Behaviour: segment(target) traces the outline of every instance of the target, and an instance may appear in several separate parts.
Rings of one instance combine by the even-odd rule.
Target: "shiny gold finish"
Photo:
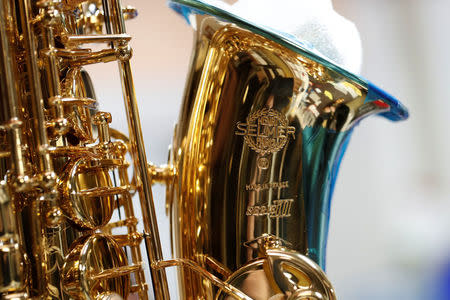
[[[131,57],[130,36],[125,33],[123,20],[133,18],[137,12],[132,8],[122,9],[118,1],[103,2],[108,6],[102,7],[101,1],[19,0],[2,0],[0,4],[0,88],[1,96],[0,133],[0,176],[6,180],[0,184],[0,251],[1,261],[0,292],[2,299],[122,299],[131,298],[148,299],[148,288],[141,248],[144,238],[151,253],[148,265],[161,259],[159,242],[149,238],[158,236],[154,215],[149,182],[140,126],[136,124],[138,117],[129,61]],[[113,116],[106,112],[97,111],[98,105],[89,76],[82,67],[87,64],[118,61],[120,74],[125,86],[124,96],[130,113],[130,137],[109,128]],[[139,231],[132,199],[138,191],[143,209],[145,233]],[[157,270],[154,277],[161,276],[153,285],[158,299],[166,299],[167,291],[164,271]],[[130,181],[127,154],[134,158],[134,176]],[[94,51],[87,46],[93,43],[103,47]],[[105,28],[113,28],[115,32],[108,32]]]
[[[127,266],[127,261],[125,253],[114,240],[111,236],[95,234],[90,236],[84,237],[74,242],[73,248],[65,259],[65,263],[63,267],[62,283],[66,292],[76,299],[101,299],[105,293],[115,293],[126,299],[129,293],[130,285],[130,273],[138,271],[138,268],[133,266]]]
[[[235,299],[250,300],[252,299],[240,290],[235,287],[234,285],[226,283],[221,280],[194,262],[189,260],[181,259],[176,259],[172,260],[168,260],[157,263],[154,266],[155,269],[165,268],[173,266],[179,266],[184,267],[193,271],[199,275],[203,277],[212,283],[226,292],[231,297]]]
[[[150,163],[148,168],[151,175],[152,181],[154,183],[166,183],[171,184],[171,182],[175,179],[176,173],[175,168],[171,165],[167,165],[157,166]]]
[[[288,126],[288,119],[276,110],[265,108],[262,109],[250,114],[247,119],[246,123],[237,122],[237,130],[234,134],[244,136],[245,141],[250,148],[262,156],[268,153],[274,153],[279,151],[284,148],[290,137],[295,139],[295,126]]]
[[[327,227],[328,199],[333,174],[352,128],[360,119],[371,114],[385,111],[389,105],[366,103],[367,87],[305,56],[290,50],[260,35],[205,15],[196,15],[196,46],[184,101],[176,129],[170,161],[177,174],[168,192],[175,255],[181,259],[194,262],[254,299],[336,299],[333,288],[318,265],[323,263]],[[229,297],[216,289],[198,273],[186,268],[179,271],[183,299],[225,299]],[[208,261],[216,262],[213,267]]]
[[[114,195],[125,193],[128,189],[120,187],[113,187],[113,181],[108,172],[111,165],[104,163],[100,160],[85,158],[82,157],[69,163],[65,172],[66,176],[62,177],[61,183],[63,184],[60,189],[63,196],[61,206],[67,216],[70,216],[71,220],[81,227],[89,229],[97,229],[107,224],[112,216],[115,206]]]
[[[98,34],[94,35],[66,35],[62,37],[63,42],[65,42],[72,45],[84,44],[95,43],[123,43],[127,42],[131,40],[131,36],[130,36],[126,34],[121,34],[101,35]]]
[[[0,268],[2,271],[0,274],[0,293],[20,291],[24,286],[23,258],[19,246],[19,230],[14,217],[13,208],[13,201],[7,189],[5,182],[0,182],[0,215],[2,222],[0,229],[0,240],[1,244],[0,249]]]
[[[330,299],[336,299],[334,289],[321,268],[309,258],[294,251],[276,244],[268,246],[269,243],[261,243],[259,258],[248,263],[227,279],[228,283],[238,288],[255,300],[274,299],[307,299],[311,300]],[[225,299],[229,296],[219,293],[217,299]]]
[[[250,31],[205,15],[197,16],[198,31],[192,69],[184,102],[176,129],[168,166],[155,166],[147,162],[130,61],[132,53],[124,21],[138,15],[134,8],[121,6],[120,0],[0,0],[0,295],[2,299],[93,299],[97,300],[148,299],[149,279],[156,300],[170,300],[165,268],[179,267],[181,299],[311,299],[336,300],[334,290],[321,268],[327,226],[318,215],[327,214],[326,207],[310,208],[325,198],[331,190],[316,187],[329,186],[336,167],[335,163],[354,124],[367,115],[387,111],[389,106],[381,100],[365,103],[368,87],[320,63]],[[100,111],[89,74],[82,68],[86,65],[117,61],[129,131],[122,133],[110,127],[113,116],[105,111]],[[167,189],[167,210],[170,214],[176,258],[163,260],[151,188],[152,183],[164,183]],[[311,173],[308,164],[319,164],[319,171]],[[136,208],[141,211],[142,223],[136,216]]]
[[[145,234],[145,241],[148,252],[150,262],[154,262],[161,261],[163,258],[160,241],[151,188],[150,176],[148,170],[143,138],[133,81],[131,66],[129,60],[131,56],[131,48],[126,44],[119,44],[118,49],[123,53],[118,62],[121,79],[128,124],[129,128],[130,150],[133,157],[136,178],[140,179],[141,183],[137,188],[140,198]],[[152,269],[152,282],[156,299],[164,299],[169,298],[169,295],[165,270],[159,270]],[[114,34],[125,34],[125,25],[120,0],[111,0],[110,6],[111,10],[111,16],[118,21],[113,23],[112,29]]]

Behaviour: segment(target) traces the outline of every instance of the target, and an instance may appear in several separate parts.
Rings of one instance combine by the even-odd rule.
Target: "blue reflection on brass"
[[[199,0],[171,0],[171,4],[197,29],[194,54],[183,105],[175,135],[173,164],[179,173],[173,199],[168,199],[172,206],[172,223],[175,233],[175,251],[177,256],[205,264],[205,258],[214,260],[216,264],[235,274],[264,255],[258,249],[268,236],[296,253],[308,256],[324,269],[331,199],[339,167],[353,129],[366,116],[377,114],[395,122],[409,117],[406,108],[397,100],[361,77],[351,73],[317,53],[307,44],[285,34],[253,24],[233,14]],[[187,292],[204,286],[203,280],[180,270]]]
[[[408,118],[408,110],[403,104],[393,97],[364,78],[349,71],[337,65],[316,51],[312,45],[306,41],[302,41],[290,34],[285,33],[253,23],[229,12],[206,1],[196,0],[169,0],[169,5],[184,17],[188,23],[191,23],[191,17],[198,14],[205,14],[214,16],[220,19],[237,25],[267,38],[316,62],[325,66],[329,69],[341,74],[347,78],[367,88],[369,94],[365,100],[369,102],[378,99],[384,99],[391,107],[390,112],[380,113],[385,117],[394,121],[404,120]]]
[[[337,132],[321,127],[308,127],[303,130],[303,171],[304,175],[303,186],[305,198],[305,207],[307,218],[307,222],[306,226],[308,239],[308,256],[325,269],[325,259],[329,220],[331,199],[338,170],[344,153],[348,144],[351,133],[351,129],[344,132]]]

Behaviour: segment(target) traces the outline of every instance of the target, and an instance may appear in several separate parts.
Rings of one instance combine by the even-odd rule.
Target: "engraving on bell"
[[[247,119],[247,123],[237,122],[237,128],[236,135],[243,135],[246,143],[251,149],[262,155],[269,153],[275,153],[282,149],[286,144],[290,135],[295,140],[295,127],[291,126],[288,126],[288,119],[278,111],[268,108],[264,108],[262,109],[250,114]]]
[[[270,218],[274,218],[291,217],[291,207],[294,200],[292,199],[281,199],[277,200],[274,200],[272,204],[265,205],[247,206],[246,216],[269,216]]]

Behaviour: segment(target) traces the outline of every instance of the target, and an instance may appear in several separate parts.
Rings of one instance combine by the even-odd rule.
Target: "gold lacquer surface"
[[[124,299],[128,297],[148,299],[148,287],[144,274],[142,253],[147,254],[149,264],[161,258],[157,230],[152,204],[148,173],[142,173],[147,167],[129,60],[132,52],[128,43],[131,38],[125,31],[124,20],[136,16],[134,8],[122,9],[119,0],[57,0],[53,1],[8,0],[0,2],[0,250],[0,299]],[[128,135],[109,129],[112,117],[108,112],[98,111],[98,104],[91,79],[84,66],[101,62],[114,62],[119,64],[118,76],[123,80],[125,106],[130,124]],[[154,274],[160,276],[153,286],[158,299],[162,299],[167,295],[164,271],[160,270]],[[144,234],[139,228],[132,199],[136,193],[143,204]],[[141,243],[145,239],[149,252],[141,252]],[[128,156],[135,169],[129,172]]]
[[[23,272],[23,258],[20,249],[18,231],[13,212],[14,208],[12,205],[13,201],[5,184],[2,180],[0,183],[0,218],[2,222],[0,225],[0,293],[15,291],[20,290],[23,286],[24,277]]]
[[[288,249],[280,247],[274,247],[265,251],[261,258],[251,261],[234,273],[227,281],[229,283],[238,288],[249,296],[255,300],[277,299],[282,300],[318,300],[325,299],[336,300],[334,290],[321,268],[307,257]],[[230,299],[220,291],[216,299]]]
[[[66,212],[72,219],[78,225],[85,228],[94,229],[104,226],[109,222],[115,207],[115,194],[104,192],[110,190],[114,190],[111,176],[109,172],[108,166],[102,166],[101,161],[97,159],[81,158],[74,163],[68,165],[68,178],[64,178],[63,183],[62,192],[64,195],[62,206]]]
[[[124,252],[111,236],[95,234],[88,237],[83,237],[74,242],[74,246],[67,257],[63,269],[63,282],[65,291],[70,295],[76,299],[100,299],[106,294],[111,293],[115,293],[119,295],[124,299],[128,296],[130,288],[130,272],[120,272],[125,270],[128,263]]]
[[[256,244],[267,235],[272,236],[300,254],[321,257],[321,253],[311,253],[314,243],[320,244],[327,228],[305,210],[328,196],[314,192],[314,188],[330,185],[331,177],[305,174],[305,165],[323,161],[323,168],[333,174],[333,163],[339,156],[347,132],[362,117],[378,111],[376,107],[364,103],[367,90],[355,82],[299,54],[284,48],[267,39],[231,25],[219,22],[209,17],[200,17],[196,19],[198,30],[195,51],[182,109],[176,130],[172,153],[174,165],[178,176],[171,193],[172,223],[174,230],[175,253],[178,257],[192,259],[221,278],[227,278],[223,274],[236,271],[250,261],[259,257]],[[189,271],[181,271],[185,299],[212,299],[215,293],[208,283]],[[307,224],[312,224],[312,230],[308,229]],[[315,147],[313,154],[309,151]]]
[[[170,296],[165,271],[169,267],[180,267],[181,297],[187,299],[306,299],[335,300],[334,291],[322,270],[328,225],[329,201],[338,165],[352,126],[365,115],[389,110],[389,105],[380,100],[365,103],[366,88],[348,78],[315,61],[263,37],[205,15],[194,20],[198,30],[192,67],[168,165],[159,167],[148,164],[145,149],[130,61],[132,53],[124,20],[136,17],[135,8],[123,8],[119,0],[0,0],[0,299],[93,299],[97,300],[148,299],[149,279],[155,300],[168,300]],[[113,117],[106,111],[99,111],[93,84],[84,65],[117,62],[129,132],[123,133],[109,127]],[[152,181],[167,183],[168,210],[171,214],[175,253],[172,260],[163,259],[151,188]],[[149,277],[145,278],[143,253],[147,258]],[[134,207],[138,203],[142,220],[140,225]]]

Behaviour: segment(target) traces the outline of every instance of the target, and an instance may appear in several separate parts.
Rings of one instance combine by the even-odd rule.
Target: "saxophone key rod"
[[[3,107],[5,116],[5,121],[9,123],[4,128],[10,131],[11,151],[14,172],[17,179],[24,179],[25,173],[25,166],[21,144],[23,140],[21,132],[22,122],[19,118],[17,111],[19,107],[18,100],[18,96],[15,87],[13,68],[13,57],[7,36],[6,27],[7,29],[6,23],[7,17],[5,13],[2,0],[2,7],[0,7],[0,56],[0,73],[4,79],[4,86],[1,86],[2,98],[7,99],[7,107]],[[1,81],[0,85],[2,85],[3,81]]]
[[[68,43],[71,44],[77,44],[98,43],[125,42],[131,40],[131,36],[127,34],[111,34],[101,35],[98,34],[94,35],[68,35],[64,36],[63,41]]]
[[[37,59],[36,38],[33,31],[31,22],[32,18],[31,13],[31,4],[29,0],[27,1],[18,1],[19,5],[20,19],[19,21],[23,32],[23,40],[25,48],[25,58],[27,70],[28,70],[27,75],[30,87],[31,97],[31,104],[33,119],[33,131],[38,134],[33,134],[35,147],[38,151],[38,163],[39,171],[45,175],[48,187],[50,191],[56,182],[56,176],[54,172],[53,166],[48,149],[49,148],[45,118],[43,109],[44,107],[44,102],[41,87],[40,74]]]
[[[129,134],[132,147],[130,151],[133,158],[136,175],[141,182],[141,184],[137,186],[140,197],[145,234],[145,242],[148,253],[148,259],[151,265],[163,260],[161,244],[151,188],[151,180],[147,162],[142,132],[133,80],[130,62],[131,54],[131,49],[126,42],[117,46],[122,49],[124,54],[118,63],[127,114],[127,119],[129,127]],[[104,19],[109,21],[114,34],[125,34],[126,30],[120,0],[110,0],[109,7],[111,15]],[[165,270],[151,268],[151,274],[155,299],[166,300],[170,298]],[[104,0],[103,3],[109,2]],[[110,28],[107,24],[106,28]]]

